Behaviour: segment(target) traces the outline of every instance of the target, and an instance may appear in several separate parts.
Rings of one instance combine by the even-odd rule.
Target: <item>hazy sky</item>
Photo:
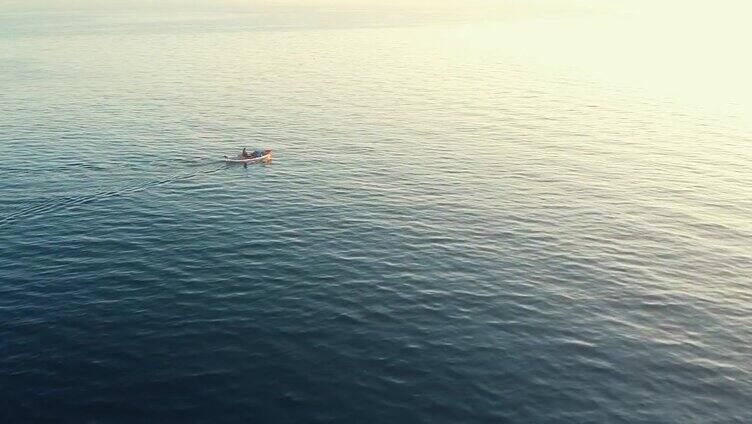
[[[696,0],[690,1],[668,0],[446,0],[0,0],[0,9],[78,9],[82,8],[89,9],[157,7],[202,8],[253,8],[274,6],[303,8],[320,7],[389,9],[430,9],[437,10],[510,9],[529,8],[538,10],[545,9],[559,10],[564,9],[629,10],[647,12],[683,14],[701,11],[715,13],[739,10],[751,10],[746,1],[738,0]]]
[[[97,10],[147,9],[202,10],[253,10],[273,8],[314,9],[346,9],[449,11],[465,13],[481,12],[506,13],[532,12],[536,14],[568,11],[575,12],[592,11],[599,12],[632,13],[644,15],[671,16],[679,21],[691,16],[710,16],[723,18],[748,17],[752,9],[749,1],[737,0],[572,0],[0,0],[0,11],[33,10],[72,10],[76,9]]]

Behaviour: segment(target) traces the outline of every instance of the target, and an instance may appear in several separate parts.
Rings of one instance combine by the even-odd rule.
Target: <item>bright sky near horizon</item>
[[[598,13],[631,14],[647,18],[669,19],[675,22],[705,22],[698,27],[699,31],[722,27],[729,23],[744,25],[747,18],[752,15],[752,2],[741,0],[700,0],[692,1],[670,0],[386,0],[0,0],[0,12],[18,11],[105,10],[141,10],[146,9],[192,11],[247,11],[275,8],[295,9],[300,11],[320,9],[333,10],[368,10],[448,12],[467,14],[479,14],[489,17],[501,17],[528,13],[538,16],[565,13],[579,13],[594,12]]]
[[[413,8],[442,10],[449,9],[467,10],[476,8],[491,9],[520,8],[550,9],[577,9],[620,10],[676,14],[677,16],[689,13],[733,14],[741,10],[748,11],[752,10],[747,1],[737,0],[725,0],[715,1],[705,0],[689,2],[678,0],[502,0],[321,0],[145,0],[0,0],[0,9],[44,8],[57,9],[131,7],[219,7],[224,6],[245,8],[249,7],[270,6],[303,7],[307,8],[323,6],[330,7],[354,7],[415,9]]]

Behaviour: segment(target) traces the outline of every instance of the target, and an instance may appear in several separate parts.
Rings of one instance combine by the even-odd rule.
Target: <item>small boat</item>
[[[227,163],[242,163],[246,164],[253,163],[270,163],[272,159],[272,151],[267,149],[268,150],[264,150],[261,156],[248,158],[240,155],[233,157],[224,156],[224,161]]]

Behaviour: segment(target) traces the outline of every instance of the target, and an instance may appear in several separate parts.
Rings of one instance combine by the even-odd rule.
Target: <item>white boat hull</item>
[[[255,158],[243,158],[239,156],[233,158],[225,156],[224,161],[228,163],[243,163],[247,164],[250,163],[267,162],[271,161],[272,155],[271,153]]]

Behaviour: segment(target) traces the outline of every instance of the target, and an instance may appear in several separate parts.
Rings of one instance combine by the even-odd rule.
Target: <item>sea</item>
[[[633,16],[610,18],[585,14],[489,16],[350,10],[173,11],[169,10],[15,10],[0,11],[0,421],[4,423],[648,423],[752,423],[752,98],[747,74],[721,60],[724,44],[681,50],[679,35],[624,37]],[[226,164],[222,157],[237,155],[243,147],[274,150],[271,164]]]

